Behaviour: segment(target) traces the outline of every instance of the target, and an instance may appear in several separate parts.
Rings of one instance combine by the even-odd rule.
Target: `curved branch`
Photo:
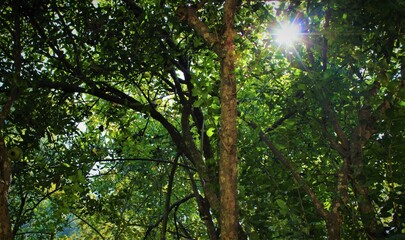
[[[169,213],[173,208],[177,207],[191,199],[195,197],[195,195],[193,194],[189,194],[191,195],[188,195],[182,199],[179,200],[172,204],[169,208]],[[152,225],[149,226],[147,230],[143,239],[147,239],[152,230],[158,226],[159,226],[160,222],[163,221],[163,216],[157,220],[157,222]]]
[[[277,159],[288,169],[289,169],[294,179],[300,184],[311,199],[316,209],[320,215],[323,219],[328,220],[328,213],[323,206],[322,202],[320,201],[313,190],[306,182],[301,175],[299,175],[295,167],[292,162],[285,157],[274,145],[263,131],[260,130],[259,134],[260,138],[264,141],[269,148]],[[248,124],[254,129],[258,129],[258,126],[253,122],[249,122]]]
[[[212,219],[212,215],[211,215],[209,203],[206,198],[204,198],[200,195],[198,190],[197,185],[192,174],[191,175],[190,171],[186,170],[187,173],[190,179],[192,189],[196,198],[197,203],[200,216],[206,225],[208,231],[209,237],[211,240],[215,240],[219,238],[218,237]]]
[[[113,158],[111,159],[103,159],[96,161],[99,162],[105,162],[124,161],[147,161],[161,163],[167,163],[171,164],[175,166],[180,166],[189,170],[196,171],[196,169],[187,165],[180,163],[176,162],[178,161],[173,162],[165,160],[158,159],[144,158]]]
[[[328,56],[327,57],[328,47],[328,40],[324,35],[323,39],[322,54],[322,70],[325,71],[327,70]],[[324,27],[324,31],[327,31],[328,29],[331,16],[331,10],[329,7],[325,12],[325,18]]]
[[[143,113],[147,113],[151,111],[150,109],[151,107],[147,105],[144,105],[135,99],[118,90],[108,86],[104,83],[102,87],[99,87],[95,82],[89,82],[88,85],[90,85],[90,89],[71,84],[64,82],[37,81],[35,83],[37,87],[44,88],[50,88],[59,90],[63,91],[67,93],[83,93],[87,94],[115,103],[128,107],[136,111]]]
[[[197,12],[197,8],[193,7],[182,6],[177,9],[176,12],[181,21],[185,21],[196,31],[199,36],[203,38],[208,45],[213,48],[214,52],[220,57],[224,57],[224,54],[220,40],[217,35],[211,32],[206,24],[203,23],[198,17],[196,13]]]
[[[162,226],[161,230],[160,237],[161,240],[165,240],[166,238],[167,224],[168,220],[168,216],[170,212],[170,201],[172,193],[173,184],[175,173],[177,168],[177,164],[176,163],[178,162],[180,155],[178,154],[175,159],[174,162],[174,164],[170,173],[169,178],[165,203],[164,213],[162,221]]]
[[[278,127],[282,125],[285,121],[293,117],[297,112],[298,111],[292,111],[290,112],[289,112],[285,115],[276,121],[269,127],[265,130],[266,135],[267,134],[274,130]],[[240,115],[239,113],[238,115]]]
[[[79,215],[72,211],[71,212],[71,213],[87,225],[97,233],[97,235],[98,235],[103,239],[105,239],[103,235],[91,224],[83,218],[79,216]]]
[[[148,114],[154,119],[161,123],[166,130],[167,130],[178,149],[182,152],[191,160],[193,159],[188,148],[187,148],[181,135],[177,129],[160,113],[152,106],[149,104],[143,104],[138,101],[130,96],[112,87],[102,83],[102,87],[98,86],[98,84],[94,82],[87,81],[88,85],[90,85],[90,89],[70,84],[63,82],[59,82],[39,81],[35,82],[36,86],[42,88],[50,88],[59,90],[70,93],[83,93],[91,95],[111,102],[116,103],[129,108],[138,112]]]
[[[329,100],[323,99],[324,103],[323,102],[322,107],[330,121],[335,132],[338,138],[341,143],[340,145],[342,146],[343,150],[348,151],[350,148],[350,142],[344,131],[341,127],[336,115],[336,114],[329,105]]]
[[[320,122],[319,124],[322,130],[322,132],[328,140],[332,148],[336,150],[343,158],[348,158],[350,154],[349,151],[338,142],[335,138],[328,130],[325,122]]]

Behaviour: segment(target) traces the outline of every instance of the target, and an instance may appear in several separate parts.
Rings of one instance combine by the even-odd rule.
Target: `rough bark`
[[[221,81],[220,88],[221,110],[220,154],[219,167],[220,198],[221,210],[220,220],[221,234],[221,239],[238,239],[238,218],[237,195],[237,122],[237,106],[236,83],[235,69],[236,61],[234,38],[235,34],[234,29],[234,19],[236,8],[236,1],[232,0],[225,1],[224,12],[224,56],[221,60]]]
[[[14,88],[11,93],[7,102],[1,107],[0,118],[0,240],[7,239],[13,239],[12,229],[8,207],[8,193],[11,183],[11,164],[9,156],[3,136],[3,132],[4,122],[8,115],[15,98],[16,92]]]
[[[228,59],[221,64],[222,66],[221,95],[221,135],[220,133],[221,142],[219,168],[220,197],[221,207],[221,233],[222,239],[237,239],[233,229],[237,228],[237,158],[236,111],[237,102],[236,99],[236,86],[233,74],[229,72],[234,70],[233,69],[232,63],[226,62]]]
[[[327,221],[326,219],[327,230],[327,234],[328,240],[340,240],[341,238],[341,229],[342,221],[340,215],[337,213],[331,212],[328,216]]]
[[[14,61],[13,68],[13,78],[9,80],[8,84],[12,87],[6,103],[2,106],[0,116],[0,240],[6,240],[13,239],[13,235],[11,222],[8,207],[8,193],[11,183],[11,164],[4,139],[3,132],[4,122],[9,114],[17,92],[16,85],[19,83],[22,63],[22,58],[21,54],[22,50],[21,41],[21,30],[20,7],[20,1],[12,1],[12,10],[14,25],[14,29],[11,33],[13,37],[13,54],[12,56]]]
[[[13,238],[9,213],[8,206],[8,192],[11,180],[11,176],[10,161],[8,156],[6,147],[5,146],[4,140],[1,135],[0,138],[0,178],[0,240],[8,240]]]
[[[196,15],[197,7],[179,7],[176,12],[181,20],[186,21],[207,43],[219,57],[221,67],[220,71],[221,77],[220,91],[221,107],[220,157],[219,164],[220,204],[220,219],[221,239],[238,239],[238,227],[237,188],[237,125],[236,127],[237,111],[236,80],[235,72],[236,59],[234,39],[235,34],[234,25],[234,20],[236,8],[236,0],[226,0],[224,7],[224,16],[223,23],[224,31],[223,38],[219,39],[217,35],[212,33],[209,29]]]
[[[194,180],[194,179],[193,175],[187,168],[186,171],[190,178],[192,187],[196,200],[201,218],[204,222],[207,228],[208,235],[210,240],[217,240],[219,237],[214,225],[210,211],[209,201],[205,198],[202,197],[199,193],[197,185]]]
[[[370,138],[372,133],[366,130],[364,125],[361,122],[354,130],[352,135],[351,144],[351,171],[353,176],[352,181],[353,190],[357,199],[358,204],[358,208],[364,228],[369,238],[372,239],[380,238],[384,236],[384,230],[381,224],[377,221],[376,214],[374,207],[369,197],[368,188],[366,185],[366,177],[364,171],[364,162],[362,154],[363,151],[364,141]]]
[[[220,212],[220,207],[219,200],[216,193],[215,188],[215,183],[210,176],[204,163],[201,154],[198,150],[193,139],[190,129],[189,120],[191,108],[188,104],[184,104],[183,108],[183,112],[182,116],[181,121],[185,143],[190,152],[195,165],[199,174],[201,182],[205,195],[208,200],[208,203],[200,196],[194,182],[192,181],[192,185],[198,206],[200,214],[206,226],[211,240],[216,240],[217,238],[216,233],[213,226],[212,218],[211,214],[209,210],[209,206],[212,205],[214,212]]]

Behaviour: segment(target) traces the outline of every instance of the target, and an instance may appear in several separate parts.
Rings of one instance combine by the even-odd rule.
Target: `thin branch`
[[[57,5],[53,0],[52,2],[52,6],[53,6],[58,17],[62,23],[62,27],[67,36],[69,37],[73,44],[71,44],[73,47],[75,55],[75,65],[77,66],[81,66],[79,57],[78,44],[75,43],[74,37],[71,30],[69,29],[68,25],[67,25],[63,15],[59,10],[58,6]]]
[[[27,212],[32,211],[38,207],[41,202],[48,198],[54,193],[62,189],[62,185],[61,187],[57,188],[54,190],[49,192],[36,202],[33,206],[34,207],[29,208],[25,210],[23,215],[25,215]]]
[[[328,102],[328,100],[324,99],[323,98],[323,102],[322,107],[331,123],[334,130],[344,150],[346,150],[346,151],[350,149],[350,143],[348,138],[345,133],[341,127],[339,122],[336,116],[336,114],[331,108]]]
[[[297,171],[293,163],[288,159],[277,149],[264,132],[260,130],[259,134],[260,138],[264,141],[269,148],[277,159],[288,169],[289,169],[294,179],[300,184],[311,199],[316,209],[320,215],[323,219],[327,220],[328,214],[327,210],[324,208],[322,203],[318,198],[313,190],[306,182],[303,178]],[[258,129],[258,126],[253,122],[249,122],[248,125],[254,129]]]
[[[220,212],[219,200],[217,194],[214,190],[215,178],[212,172],[209,172],[207,166],[204,161],[202,157],[201,153],[198,149],[192,135],[190,125],[189,118],[191,114],[191,104],[187,103],[183,108],[183,112],[181,116],[181,124],[183,132],[183,138],[185,142],[187,149],[189,149],[191,156],[194,161],[193,163],[197,170],[199,174],[206,197],[208,198],[212,208],[216,211]]]
[[[176,163],[178,162],[180,155],[181,154],[177,154],[177,155],[175,158],[174,163],[172,167],[172,169],[169,175],[169,179],[167,188],[167,192],[166,196],[164,212],[162,223],[161,233],[160,236],[161,240],[165,240],[166,238],[167,224],[168,220],[168,216],[170,212],[170,200],[171,198],[173,185],[175,173],[177,168],[177,164]]]
[[[18,213],[16,216],[16,218],[13,229],[13,235],[15,236],[21,226],[23,222],[22,218],[23,218],[24,213],[24,209],[26,202],[27,198],[25,194],[23,192],[22,185],[20,184],[18,185],[20,192],[19,190],[20,196],[20,201]]]
[[[195,195],[200,217],[204,222],[207,228],[208,234],[210,239],[213,240],[218,239],[218,237],[212,220],[212,216],[210,210],[209,202],[199,194],[198,188],[193,176],[190,171],[186,170],[187,173],[190,179],[191,186]]]
[[[147,113],[151,111],[149,106],[141,103],[135,99],[116,89],[105,84],[101,86],[94,82],[88,82],[90,89],[71,84],[64,82],[37,81],[35,82],[36,86],[43,88],[48,88],[57,89],[69,93],[84,93],[98,97],[111,102],[119,104],[125,106],[142,113]]]
[[[188,240],[193,240],[195,239],[191,236],[189,232],[181,221],[177,218],[176,217],[176,221],[180,227],[180,228],[183,233],[181,235]],[[179,232],[176,232],[176,234],[180,235]],[[178,209],[179,208],[176,208],[176,213]]]
[[[194,171],[196,171],[196,169],[187,165],[180,163],[176,162],[178,161],[173,162],[171,161],[158,159],[144,158],[113,158],[109,159],[103,159],[95,161],[97,162],[106,162],[125,161],[145,161],[161,163],[165,163],[172,164],[178,166]]]
[[[266,135],[267,134],[274,130],[278,127],[282,125],[285,121],[293,117],[297,112],[298,111],[292,111],[288,113],[276,121],[269,127],[265,130]]]
[[[79,69],[74,67],[66,58],[64,53],[60,50],[55,42],[48,38],[44,30],[37,21],[34,16],[29,16],[29,19],[34,28],[35,29],[36,29],[39,35],[43,40],[44,42],[48,42],[49,47],[51,48],[54,53],[58,56],[58,60],[64,65],[66,71],[70,71],[72,74],[77,75],[82,79],[83,75],[79,70]]]
[[[71,213],[87,225],[92,229],[103,239],[105,239],[103,235],[91,224],[83,218],[74,212],[72,210]]]
[[[195,195],[194,194],[190,194],[185,197],[184,198],[177,201],[170,206],[169,210],[170,212],[173,208],[177,207],[191,199],[195,197]],[[153,229],[159,226],[160,222],[163,221],[163,216],[157,220],[157,222],[152,225],[149,226],[147,230],[143,239],[146,240],[149,235]]]
[[[325,35],[323,38],[322,55],[322,70],[325,71],[326,71],[327,67],[328,59],[327,53],[328,49],[328,40]],[[324,31],[326,31],[328,30],[331,14],[331,10],[329,7],[325,12],[325,18],[324,27]]]
[[[151,105],[143,104],[138,101],[130,96],[106,84],[102,84],[101,88],[96,82],[90,81],[86,81],[90,88],[89,89],[75,85],[69,84],[64,82],[37,81],[35,86],[42,88],[50,88],[60,90],[69,93],[83,93],[91,95],[111,102],[116,103],[134,110],[138,112],[148,114],[154,119],[161,123],[166,130],[167,130],[180,152],[184,153],[189,160],[193,161],[193,157],[189,149],[187,148],[183,138],[178,130],[159,112]]]
[[[344,158],[350,157],[349,156],[350,154],[348,150],[344,148],[341,144],[336,141],[336,140],[328,130],[327,129],[325,121],[319,123],[319,124],[322,130],[322,132],[328,140],[333,149],[334,149]]]

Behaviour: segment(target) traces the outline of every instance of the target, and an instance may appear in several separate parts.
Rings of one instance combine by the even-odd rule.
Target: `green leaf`
[[[84,184],[86,181],[86,179],[84,175],[83,174],[82,170],[79,170],[77,174],[78,182],[82,184]]]
[[[212,127],[208,129],[207,132],[207,136],[210,137],[214,134],[215,130],[216,129]]]
[[[279,208],[281,214],[283,215],[287,215],[287,214],[289,210],[287,205],[286,202],[280,199],[277,199],[276,202]]]

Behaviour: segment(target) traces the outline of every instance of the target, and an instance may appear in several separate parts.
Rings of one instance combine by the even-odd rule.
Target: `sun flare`
[[[275,37],[276,42],[282,45],[289,47],[293,46],[295,42],[299,40],[300,36],[300,32],[301,30],[299,26],[299,25],[292,23],[283,23],[285,24],[281,24],[280,28],[276,30],[274,35]]]

